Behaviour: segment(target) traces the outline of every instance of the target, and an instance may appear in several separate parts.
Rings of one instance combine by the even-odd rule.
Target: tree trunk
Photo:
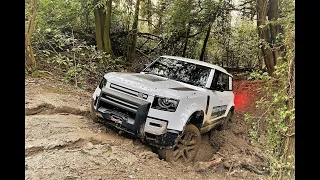
[[[204,41],[200,56],[199,60],[202,61],[204,60],[204,56],[207,43],[209,38],[212,25],[210,22],[209,24],[206,35]]]
[[[151,11],[152,5],[151,0],[147,0],[147,17],[148,27],[148,31],[151,32],[152,30],[152,23],[151,25],[152,20],[152,16]]]
[[[27,26],[26,24],[25,41],[25,57],[26,55],[25,67],[28,72],[33,72],[36,68],[36,61],[34,56],[32,47],[31,42],[31,36],[33,32],[35,25],[36,12],[37,4],[37,0],[30,0],[29,3],[30,7],[30,11]]]
[[[102,8],[95,8],[94,10],[95,24],[96,40],[97,45],[97,49],[103,51],[104,47],[103,49],[103,32],[102,27],[104,26],[101,26],[100,13],[101,15],[100,10]]]
[[[279,32],[279,25],[272,23],[271,22],[270,26],[271,42],[268,42],[272,45],[273,49],[272,53],[273,55],[274,65],[276,65],[278,56],[279,56],[279,50],[276,44],[276,38]],[[268,16],[268,20],[271,21],[276,21],[279,17],[279,0],[269,0]]]
[[[186,53],[187,46],[189,37],[190,31],[191,28],[189,23],[188,23],[186,35],[185,44],[184,42],[184,47],[182,55],[182,57],[185,57]]]
[[[106,14],[104,15],[105,19],[104,30],[103,38],[104,46],[104,51],[108,54],[114,55],[113,54],[111,44],[110,37],[111,21],[111,16],[112,4],[112,0],[108,0],[106,10]]]
[[[157,28],[155,29],[155,33],[160,33],[159,29],[160,31],[162,28],[162,24],[163,12],[165,9],[166,8],[165,3],[163,0],[159,0],[158,3],[158,16],[159,18],[156,26]]]
[[[129,61],[132,61],[133,56],[135,55],[137,40],[138,25],[139,9],[140,4],[140,0],[137,0],[136,3],[136,5],[134,15],[134,19],[132,27],[132,34],[131,45],[129,55]]]
[[[257,0],[256,8],[257,10],[257,22],[258,32],[260,39],[264,40],[267,43],[262,43],[261,45],[261,49],[265,64],[267,68],[268,73],[271,77],[273,75],[275,63],[274,57],[271,49],[270,46],[266,45],[268,46],[264,45],[268,43],[271,41],[270,30],[268,25],[266,25],[267,5],[267,0]]]
[[[97,45],[97,49],[105,52],[108,54],[109,54],[113,55],[111,43],[110,38],[111,20],[111,16],[112,0],[108,0],[107,2],[107,6],[105,7],[95,7],[94,11],[95,23],[96,41]],[[96,5],[98,1],[99,0],[95,0]],[[106,11],[103,10],[106,9]]]

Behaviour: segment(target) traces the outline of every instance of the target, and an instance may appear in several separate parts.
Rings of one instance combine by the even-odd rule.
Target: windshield
[[[160,76],[168,78],[174,80],[190,84],[195,86],[204,87],[205,87],[206,84],[211,70],[211,68],[182,61],[168,58],[160,57],[150,66],[146,68],[143,72]]]

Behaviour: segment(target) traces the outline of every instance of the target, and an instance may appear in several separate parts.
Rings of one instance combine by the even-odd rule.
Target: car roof
[[[220,71],[225,73],[232,77],[234,77],[223,68],[217,65],[212,64],[198,60],[194,59],[186,58],[185,57],[173,56],[164,55],[162,56],[161,57],[173,59],[179,60],[195,64],[204,66],[219,70]]]

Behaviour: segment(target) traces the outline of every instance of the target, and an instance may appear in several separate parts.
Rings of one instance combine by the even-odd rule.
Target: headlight
[[[179,103],[179,100],[174,99],[170,98],[161,97],[157,96],[155,96],[152,106],[152,108],[166,111],[175,112],[177,107]]]
[[[102,87],[106,86],[107,82],[107,80],[103,77],[99,85],[99,88],[102,89]]]

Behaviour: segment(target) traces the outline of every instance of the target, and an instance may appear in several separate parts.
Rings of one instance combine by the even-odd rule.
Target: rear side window
[[[228,91],[232,90],[232,78],[228,75],[218,70],[215,70],[215,72],[211,86],[211,89],[217,89],[217,85],[218,83],[222,83],[224,87],[224,89]]]
[[[222,81],[225,85],[225,89],[231,91],[232,89],[232,78],[228,75],[224,73],[222,73]]]

